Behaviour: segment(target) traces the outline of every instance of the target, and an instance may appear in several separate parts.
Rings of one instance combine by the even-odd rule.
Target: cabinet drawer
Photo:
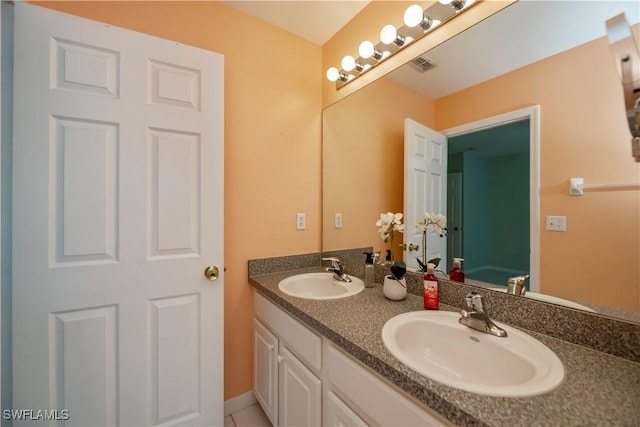
[[[328,345],[325,361],[325,367],[328,372],[328,378],[334,390],[339,391],[352,409],[375,425],[412,426],[424,425],[433,426],[446,426],[451,425],[434,413],[428,412],[414,403],[377,377],[350,357],[332,345]]]
[[[280,339],[286,343],[288,348],[294,352],[299,358],[311,368],[320,371],[322,367],[321,359],[322,347],[322,342],[320,336],[316,334],[262,296],[254,291],[254,314],[263,321]]]

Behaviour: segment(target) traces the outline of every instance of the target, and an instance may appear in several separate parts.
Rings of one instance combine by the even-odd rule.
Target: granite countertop
[[[604,353],[531,331],[525,331],[549,347],[561,360],[565,369],[565,381],[556,389],[544,395],[525,398],[509,398],[484,396],[449,387],[424,377],[401,364],[385,349],[381,336],[382,327],[390,318],[405,312],[423,310],[422,298],[409,294],[404,301],[390,301],[383,296],[381,284],[351,297],[333,300],[310,300],[288,296],[277,288],[279,281],[292,275],[323,270],[320,266],[274,273],[249,276],[249,280],[259,293],[384,377],[455,424],[462,425],[515,426],[553,425],[558,426],[636,426],[640,424],[640,363]],[[441,304],[441,310],[457,310],[453,307]]]

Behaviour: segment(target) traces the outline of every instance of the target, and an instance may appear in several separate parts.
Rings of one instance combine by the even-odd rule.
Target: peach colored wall
[[[436,101],[436,126],[440,130],[535,104],[541,105],[541,165],[540,170],[541,288],[542,292],[566,298],[636,311],[640,311],[640,190],[621,190],[591,191],[580,197],[568,195],[569,177],[583,177],[586,183],[640,182],[640,165],[631,158],[630,136],[624,115],[623,96],[610,48],[605,37]],[[561,233],[543,230],[546,215],[567,215],[567,232]]]
[[[323,190],[323,237],[323,250],[347,249],[355,247],[373,246],[377,252],[389,248],[379,236],[375,224],[382,212],[403,212],[404,128],[404,118],[409,117],[433,128],[435,118],[433,101],[389,79],[382,78],[327,109],[323,112]],[[394,238],[394,255],[396,259],[402,259],[402,252],[396,244],[402,244],[403,235]],[[343,229],[334,229],[334,215],[337,211],[343,214]]]
[[[374,0],[322,46],[322,73],[323,107],[327,107],[365,86],[375,80],[414,58],[515,2],[515,0],[504,0],[478,1],[462,13],[447,22],[441,27],[436,28],[427,35],[414,43],[404,48],[393,56],[352,82],[337,91],[334,83],[328,81],[325,77],[326,70],[332,66],[339,67],[342,58],[346,55],[358,56],[358,47],[363,40],[370,40],[375,44],[379,42],[380,38],[379,34],[382,27],[387,24],[392,24],[398,27],[403,25],[404,12],[409,5],[418,4],[426,9],[436,1],[390,1]]]
[[[321,201],[320,196],[321,166],[321,86],[319,72],[321,65],[320,47],[218,2],[82,2],[41,2],[43,6],[225,54],[225,265],[227,269],[225,276],[225,400],[246,392],[252,389],[252,289],[247,280],[247,259],[320,251],[321,243]],[[307,231],[295,231],[295,215],[298,211],[307,213]]]

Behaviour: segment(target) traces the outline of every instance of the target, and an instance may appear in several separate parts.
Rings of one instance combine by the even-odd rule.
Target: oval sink
[[[289,277],[279,282],[278,287],[281,291],[288,295],[301,298],[312,299],[334,299],[348,297],[356,294],[360,292],[364,289],[364,282],[357,277],[351,276],[352,282],[345,282],[333,279],[333,273],[306,273]]]
[[[564,377],[564,368],[559,358],[546,346],[534,338],[514,328],[494,322],[507,331],[508,336],[503,338],[480,332],[458,323],[460,316],[457,312],[435,311],[421,311],[401,314],[387,321],[382,330],[382,339],[387,350],[404,365],[424,376],[449,386],[484,395],[508,397],[522,397],[538,395],[551,391],[561,383]]]

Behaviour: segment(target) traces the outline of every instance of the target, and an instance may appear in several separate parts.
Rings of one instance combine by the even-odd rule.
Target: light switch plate
[[[338,229],[342,228],[343,224],[343,218],[342,213],[335,213],[334,220],[334,228]]]

